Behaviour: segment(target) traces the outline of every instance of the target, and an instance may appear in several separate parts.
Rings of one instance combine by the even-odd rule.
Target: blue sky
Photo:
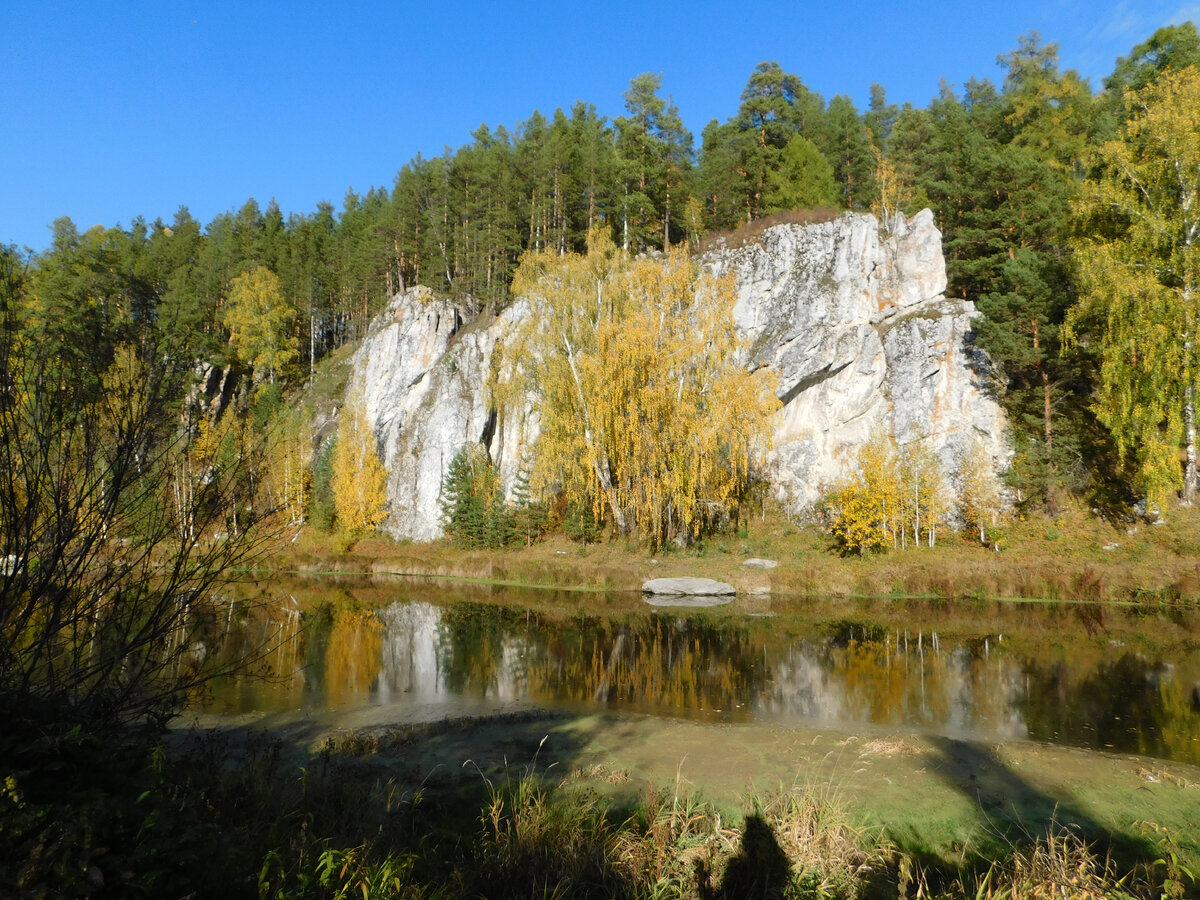
[[[995,61],[1030,30],[1060,45],[1061,62],[1099,84],[1117,58],[1164,24],[1200,19],[1200,3],[1179,0],[948,2],[750,0],[680,4],[610,0],[604,3],[364,2],[322,3],[284,2],[28,3],[0,0],[0,74],[5,110],[0,136],[0,242],[45,249],[54,217],[70,215],[81,228],[128,223],[137,214],[169,221],[182,203],[203,223],[253,197],[263,205],[275,197],[285,212],[310,213],[322,199],[340,208],[346,190],[390,185],[398,169],[418,152],[430,156],[463,144],[480,124],[514,126],[530,114],[586,100],[610,118],[623,112],[622,92],[639,72],[659,73],[696,136],[709,120],[732,116],[748,76],[759,61],[776,60],[827,98],[845,92],[864,108],[871,81],[885,85],[890,100],[924,106],[937,92],[941,78],[959,87],[971,77],[1002,79]]]

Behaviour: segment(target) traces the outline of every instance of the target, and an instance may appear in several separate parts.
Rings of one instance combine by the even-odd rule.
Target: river
[[[254,588],[255,604],[229,603],[226,654],[264,640],[275,647],[265,660],[271,679],[229,679],[215,684],[203,708],[219,715],[375,707],[400,719],[457,714],[465,708],[536,708],[574,712],[607,711],[726,723],[753,722],[816,727],[920,731],[986,741],[1029,740],[1200,763],[1200,716],[1192,694],[1200,680],[1200,616],[1196,612],[1002,601],[847,600],[754,597],[711,608],[652,607],[636,595],[557,592],[380,577],[369,579],[291,579]]]

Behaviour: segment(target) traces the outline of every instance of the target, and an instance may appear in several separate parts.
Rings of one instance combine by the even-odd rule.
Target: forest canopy
[[[1001,80],[972,79],[958,89],[944,83],[926,107],[889,103],[885,86],[873,84],[865,110],[844,93],[826,99],[773,60],[756,65],[725,121],[712,120],[697,137],[689,131],[660,74],[639,73],[624,94],[624,114],[610,119],[585,100],[509,127],[481,125],[461,147],[403,163],[391,184],[286,215],[273,200],[264,209],[253,199],[203,226],[182,206],[172,219],[80,231],[66,217],[55,222],[52,247],[28,260],[30,330],[61,343],[64,361],[106,346],[121,322],[144,321],[173,357],[216,366],[241,365],[285,389],[313,375],[317,360],[362,336],[370,319],[399,290],[421,284],[493,313],[509,304],[522,258],[584,256],[596,229],[630,258],[685,246],[695,253],[711,238],[804,206],[874,213],[883,221],[930,206],[943,233],[950,294],[977,303],[976,343],[990,358],[1017,450],[1009,485],[1021,502],[1053,510],[1063,492],[1085,494],[1105,508],[1182,491],[1192,425],[1187,387],[1128,380],[1147,396],[1125,402],[1111,393],[1129,338],[1107,317],[1121,305],[1104,299],[1097,260],[1118,243],[1159,241],[1151,256],[1169,258],[1168,238],[1136,235],[1129,202],[1121,213],[1097,195],[1115,197],[1119,159],[1141,166],[1154,116],[1141,110],[1170,84],[1194,82],[1200,42],[1193,22],[1160,29],[1121,58],[1099,87],[1060,66],[1057,46],[1031,33],[998,60]],[[1155,319],[1166,334],[1186,334],[1191,296],[1174,275],[1159,274]],[[1156,151],[1187,166],[1195,149],[1168,136]],[[1131,310],[1153,302],[1148,294],[1120,290]],[[1127,374],[1150,362],[1143,353]]]

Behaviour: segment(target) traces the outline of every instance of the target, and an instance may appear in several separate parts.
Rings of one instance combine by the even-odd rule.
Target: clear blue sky
[[[766,0],[583,3],[561,2],[294,2],[0,2],[0,83],[4,98],[0,143],[0,242],[45,249],[54,217],[70,215],[79,226],[127,224],[137,214],[169,221],[182,203],[203,223],[254,196],[263,206],[274,197],[285,212],[310,213],[322,199],[340,208],[346,190],[390,185],[398,169],[418,152],[428,157],[464,143],[479,124],[514,126],[536,109],[548,114],[581,98],[611,118],[624,112],[621,94],[636,73],[657,72],[696,136],[710,119],[732,116],[748,76],[759,61],[776,60],[827,98],[845,92],[865,108],[870,82],[883,83],[891,101],[925,106],[943,79],[958,87],[971,77],[1002,79],[995,61],[1030,30],[1058,43],[1064,68],[1075,68],[1097,87],[1116,59],[1164,24],[1200,19],[1200,3],[1183,0],[1024,0],[945,2]]]

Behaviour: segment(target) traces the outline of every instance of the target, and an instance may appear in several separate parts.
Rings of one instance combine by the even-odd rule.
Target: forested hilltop
[[[634,255],[685,245],[696,251],[722,233],[756,228],[794,210],[871,211],[881,220],[931,207],[944,236],[950,295],[978,303],[977,341],[994,362],[1017,448],[1010,484],[1020,503],[1052,508],[1064,491],[1115,505],[1195,491],[1194,344],[1198,183],[1197,118],[1200,42],[1194,23],[1162,28],[1120,60],[1100,87],[1058,67],[1057,46],[1030,35],[999,60],[1003,81],[971,80],[958,92],[946,84],[925,108],[889,104],[884,85],[872,85],[869,107],[860,111],[844,93],[827,100],[772,61],[756,66],[731,117],[691,134],[658,75],[638,75],[625,94],[626,115],[609,120],[584,101],[548,117],[536,111],[514,128],[480,126],[462,148],[404,163],[391,188],[347,193],[340,211],[325,202],[312,212],[286,214],[272,201],[264,210],[255,199],[203,226],[182,206],[173,220],[79,231],[68,218],[56,220],[52,247],[26,261],[12,246],[4,251],[21,282],[22,329],[59,344],[64,358],[86,358],[98,371],[111,364],[115,350],[141,332],[175,360],[252,369],[255,383],[281,390],[305,382],[321,357],[363,336],[368,322],[397,291],[418,284],[498,310],[509,302],[512,279],[527,251],[584,252],[592,228],[606,228],[615,246]],[[291,490],[298,515],[308,488],[279,487],[279,503]],[[275,412],[263,407],[255,421],[261,429]]]

